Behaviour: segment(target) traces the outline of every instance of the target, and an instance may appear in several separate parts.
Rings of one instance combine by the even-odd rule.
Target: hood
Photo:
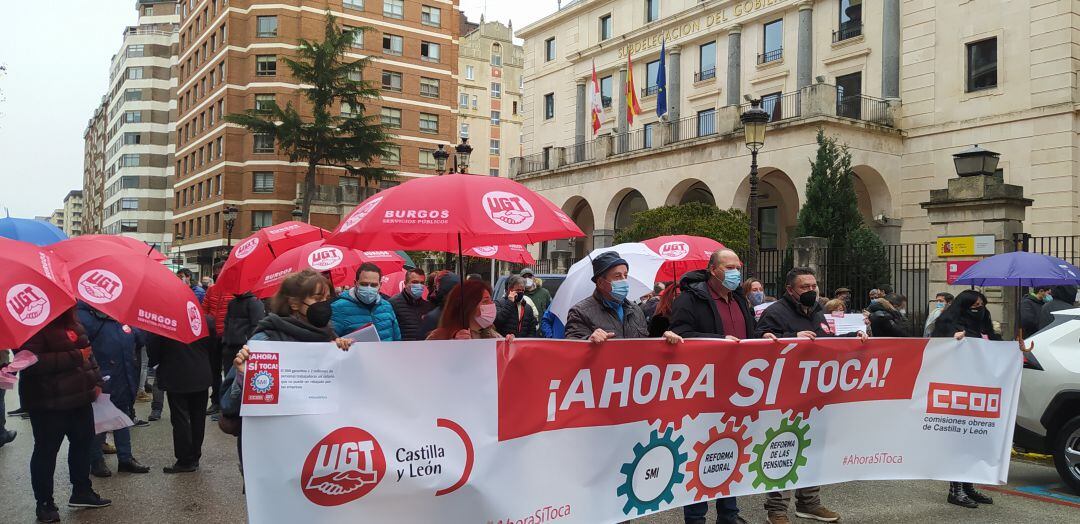
[[[694,284],[707,282],[711,276],[706,269],[702,269],[685,273],[679,282],[680,288],[684,291],[688,290],[689,286]]]
[[[258,298],[250,291],[239,293],[234,293],[233,296],[234,299],[242,300],[252,298]]]
[[[1067,286],[1056,286],[1052,288],[1051,292],[1055,301],[1063,301],[1071,304],[1075,303],[1077,294],[1077,286]]]

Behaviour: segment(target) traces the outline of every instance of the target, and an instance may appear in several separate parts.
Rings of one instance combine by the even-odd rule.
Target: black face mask
[[[981,308],[972,308],[968,310],[968,314],[973,318],[977,319],[982,317],[983,313],[983,308],[979,307]]]
[[[327,300],[314,303],[309,305],[307,310],[306,317],[309,323],[313,326],[319,328],[326,327],[330,322],[332,313],[331,302]]]
[[[523,300],[524,296],[524,292],[518,292],[514,298],[514,303],[519,303]]]
[[[809,308],[813,306],[817,301],[817,292],[812,290],[803,293],[799,295],[798,299],[799,303],[805,307]]]

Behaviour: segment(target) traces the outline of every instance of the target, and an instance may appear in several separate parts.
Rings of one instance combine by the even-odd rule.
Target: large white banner
[[[708,499],[857,480],[886,479],[941,479],[993,484],[1006,482],[1022,361],[1015,343],[942,339],[823,340],[747,341],[692,340],[675,347],[651,340],[610,341],[600,346],[582,342],[527,340],[356,344],[345,354],[332,345],[253,342],[257,358],[245,375],[243,448],[249,517],[252,523],[300,522],[611,523]],[[316,414],[274,416],[275,404],[287,412]]]

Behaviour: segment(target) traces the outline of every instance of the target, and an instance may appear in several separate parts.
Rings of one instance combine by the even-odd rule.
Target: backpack
[[[226,346],[239,347],[247,343],[257,327],[258,322],[265,316],[265,310],[262,302],[249,293],[235,296],[228,304],[224,324],[223,342]]]

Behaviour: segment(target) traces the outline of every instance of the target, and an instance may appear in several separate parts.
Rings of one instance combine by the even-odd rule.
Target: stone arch
[[[591,206],[588,201],[580,196],[574,196],[567,200],[562,209],[575,223],[582,231],[586,237],[574,240],[572,251],[574,260],[578,260],[582,258],[593,250],[593,240],[596,227],[595,217]]]
[[[859,210],[867,224],[875,222],[876,217],[883,215],[887,216],[892,213],[892,197],[891,192],[883,176],[875,169],[866,165],[857,165],[852,168],[854,175],[855,188],[858,199]]]
[[[609,204],[605,219],[605,224],[610,224],[610,229],[616,231],[629,225],[632,221],[633,214],[637,212],[649,209],[648,203],[642,193],[635,189],[631,188],[625,188],[615,194]]]
[[[698,179],[691,178],[682,181],[675,185],[666,198],[665,205],[670,206],[684,204],[690,202],[702,202],[712,205],[716,205],[716,200],[712,191],[705,183]]]
[[[762,247],[765,249],[786,247],[793,235],[801,202],[797,188],[785,171],[771,167],[759,168],[758,201]],[[743,179],[732,200],[731,207],[747,211],[749,207],[749,175]],[[768,212],[767,209],[776,209]]]

